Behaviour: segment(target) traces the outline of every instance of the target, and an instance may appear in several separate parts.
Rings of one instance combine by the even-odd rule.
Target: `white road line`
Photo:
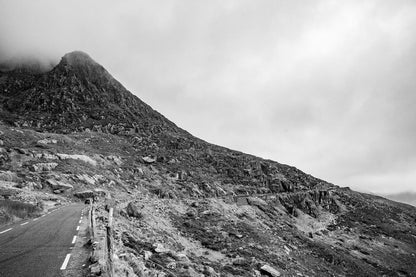
[[[80,227],[81,226],[77,226],[76,230],[79,231]]]
[[[65,270],[68,264],[71,254],[67,254],[65,259],[60,269],[61,270]]]
[[[36,221],[40,218],[36,218],[34,219],[32,220],[35,221]]]
[[[28,224],[28,222],[24,222],[26,223],[19,224],[22,226]]]
[[[72,244],[74,244],[76,240],[76,237],[78,236],[74,236],[72,242]]]
[[[81,220],[84,218],[81,216],[80,219]]]
[[[10,228],[1,232],[0,233],[1,234],[5,233],[13,229],[14,228]]]
[[[82,223],[82,220],[79,220],[79,224]]]

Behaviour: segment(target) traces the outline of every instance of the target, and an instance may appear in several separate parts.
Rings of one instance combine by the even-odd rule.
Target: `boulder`
[[[171,251],[167,248],[165,248],[163,244],[159,243],[155,243],[153,246],[155,252],[158,253],[167,253]]]
[[[143,217],[143,215],[135,205],[131,202],[127,205],[126,211],[128,215],[132,217],[139,218],[139,219]]]
[[[95,187],[94,192],[95,195],[105,197],[107,195],[107,191],[103,189],[97,188],[96,189]]]
[[[156,162],[157,158],[153,156],[145,156],[147,157],[142,157],[142,159],[145,163],[150,164]]]
[[[58,166],[58,163],[53,163],[53,162],[51,163],[41,163],[33,164],[32,166],[32,170],[36,172],[49,171],[50,171]]]
[[[272,277],[277,277],[281,276],[281,273],[279,271],[268,265],[264,265],[260,268],[260,272],[264,275]]]
[[[80,155],[76,154],[73,155],[67,154],[58,153],[57,155],[61,160],[70,159],[79,160],[90,164],[94,166],[98,165],[97,164],[97,162],[93,159],[88,156],[84,155]]]
[[[91,190],[84,190],[86,191],[82,191],[74,193],[74,196],[79,198],[82,199],[93,198],[94,196],[94,192]]]
[[[49,179],[46,181],[49,186],[54,190],[59,190],[64,191],[68,190],[73,189],[73,186],[69,184],[59,181],[51,179]]]
[[[247,197],[247,201],[249,205],[260,207],[264,207],[268,205],[265,201],[259,198],[255,197]]]
[[[90,176],[86,174],[79,174],[75,176],[77,177],[77,179],[81,181],[84,181],[86,184],[95,185],[95,179],[94,179]]]

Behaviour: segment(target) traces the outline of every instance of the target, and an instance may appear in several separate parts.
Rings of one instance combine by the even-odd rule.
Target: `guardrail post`
[[[113,252],[112,237],[113,213],[114,209],[111,207],[109,210],[108,223],[106,228],[107,230],[107,245],[108,261],[107,266],[108,264],[108,272],[110,277],[113,277],[114,275],[113,256]]]

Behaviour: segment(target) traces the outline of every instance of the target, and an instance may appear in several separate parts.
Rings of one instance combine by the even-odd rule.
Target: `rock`
[[[119,166],[122,165],[122,161],[121,158],[114,155],[109,155],[111,156],[107,156],[106,159],[113,162],[117,165]]]
[[[78,174],[80,175],[76,175],[77,179],[91,185],[95,185],[95,179],[94,179],[88,175],[86,174]]]
[[[32,166],[32,170],[36,172],[49,171],[50,171],[58,166],[58,163],[39,163],[37,164],[33,164]]]
[[[41,189],[43,188],[41,184],[36,182],[27,182],[26,187],[29,189]]]
[[[54,190],[53,193],[58,194],[62,193],[64,191],[60,190]]]
[[[277,277],[281,276],[281,273],[279,271],[268,265],[264,265],[260,268],[260,272],[264,275],[272,277]]]
[[[138,211],[140,210],[131,202],[127,205],[126,211],[129,216],[134,217],[140,219],[143,217],[142,213]]]
[[[50,144],[56,144],[57,142],[57,140],[55,139],[43,139],[38,141],[37,140],[37,144],[45,145]]]
[[[3,146],[4,144],[3,140],[0,140],[0,146]]]
[[[147,157],[142,157],[142,159],[145,163],[150,164],[156,162],[157,158],[153,156],[145,156]]]
[[[31,153],[26,149],[18,148],[14,148],[15,151],[20,154],[24,155],[28,155]]]
[[[164,247],[163,244],[159,243],[155,243],[153,246],[155,252],[160,253],[166,253],[170,252],[170,250]]]
[[[50,187],[54,190],[61,190],[63,191],[73,189],[73,186],[69,184],[63,183],[63,182],[51,179],[49,179],[46,181]]]
[[[99,264],[97,263],[96,263],[90,266],[90,272],[92,276],[101,276],[101,268]]]
[[[152,255],[152,252],[148,251],[144,251],[144,259],[145,261],[149,260]]]
[[[95,188],[94,191],[94,193],[96,196],[100,196],[105,197],[107,195],[107,191],[103,189],[97,188]]]
[[[212,277],[216,277],[220,276],[213,268],[209,266],[205,266],[204,269],[204,275],[207,276]]]
[[[93,159],[88,156],[84,155],[80,155],[74,154],[74,155],[58,153],[57,156],[61,159],[63,160],[68,159],[73,159],[82,161],[90,164],[94,166],[98,165],[97,164],[97,162]]]
[[[181,264],[185,264],[187,265],[191,263],[191,262],[185,253],[178,253],[174,251],[169,251],[169,255],[176,261]]]
[[[247,202],[251,205],[253,206],[264,207],[268,205],[265,201],[259,198],[255,197],[247,197]]]
[[[0,180],[10,182],[16,182],[20,180],[20,179],[15,172],[7,171],[0,171]]]
[[[74,193],[74,196],[82,199],[91,198],[95,197],[94,196],[94,192],[91,190],[84,190],[86,191],[82,191]]]

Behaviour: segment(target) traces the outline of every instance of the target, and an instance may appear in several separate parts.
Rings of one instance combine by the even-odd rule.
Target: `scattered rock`
[[[58,163],[37,163],[32,165],[32,170],[36,172],[49,171],[50,171],[58,166]]]
[[[265,201],[259,198],[255,197],[247,197],[247,202],[251,205],[253,206],[264,207],[268,205]]]
[[[155,162],[156,162],[157,158],[153,156],[145,156],[147,157],[142,157],[142,159],[145,163],[150,164],[151,164]]]
[[[152,255],[152,252],[148,251],[144,251],[144,260],[147,260],[145,261],[149,260]]]
[[[37,144],[43,145],[52,144],[56,144],[57,142],[57,140],[55,139],[43,139],[38,141],[37,140]]]
[[[63,191],[73,189],[73,186],[69,184],[63,183],[63,182],[51,179],[49,179],[46,181],[49,186],[54,190],[59,190]]]
[[[82,191],[74,193],[74,196],[82,199],[91,198],[95,197],[94,196],[94,192],[91,190],[84,190],[86,191]]]
[[[281,276],[281,273],[279,271],[268,265],[264,265],[260,268],[260,272],[265,275],[268,276],[273,277],[277,277]]]
[[[122,162],[121,158],[114,155],[109,155],[111,156],[107,156],[106,159],[113,162],[117,165],[119,166],[122,165],[123,162]]]
[[[134,217],[140,219],[144,216],[143,215],[135,205],[131,202],[127,205],[126,211],[129,216]]]
[[[60,159],[64,160],[66,159],[70,159],[79,160],[90,164],[94,166],[98,165],[97,164],[97,162],[93,159],[88,156],[84,155],[80,155],[76,154],[74,155],[58,153],[57,155]]]
[[[217,277],[220,276],[213,268],[209,266],[205,266],[204,268],[204,272],[205,276],[213,277]]]
[[[80,175],[76,175],[77,179],[91,185],[95,185],[95,179],[94,179],[90,176],[86,174],[78,174]]]
[[[155,243],[153,246],[155,252],[160,253],[166,253],[170,252],[170,250],[164,247],[163,244],[159,243]]]
[[[3,146],[4,144],[3,140],[0,140],[0,146]]]

